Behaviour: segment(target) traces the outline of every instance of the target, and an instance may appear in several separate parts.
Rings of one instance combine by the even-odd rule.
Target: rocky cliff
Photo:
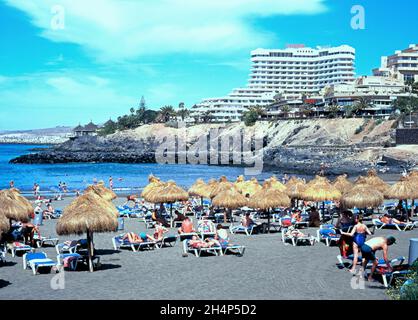
[[[296,172],[316,172],[321,165],[328,167],[328,171],[333,173],[361,171],[373,165],[380,160],[389,160],[391,166],[398,166],[418,159],[414,152],[407,157],[392,157],[394,137],[394,121],[377,122],[373,120],[357,119],[311,119],[309,120],[285,120],[270,122],[262,121],[249,128],[242,123],[236,124],[204,124],[187,127],[174,128],[159,124],[145,125],[136,129],[116,133],[106,137],[83,137],[68,141],[43,152],[22,156],[11,161],[15,163],[46,163],[91,162],[148,163],[156,162],[156,151],[160,156],[160,160],[183,161],[190,158],[195,164],[199,151],[208,150],[209,154],[205,159],[200,156],[200,163],[219,164],[223,161],[232,162],[245,156],[245,146],[250,146],[262,155],[264,169],[280,169]],[[257,137],[263,137],[261,144],[251,138],[251,132],[255,132]],[[254,158],[257,152],[246,152]],[[228,140],[227,147],[221,144]],[[236,158],[237,152],[244,155]],[[240,144],[239,150],[234,142]],[[245,164],[238,161],[235,165]],[[181,143],[184,138],[185,144]]]

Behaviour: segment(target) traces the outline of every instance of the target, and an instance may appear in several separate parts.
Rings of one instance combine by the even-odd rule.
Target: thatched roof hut
[[[175,184],[177,183],[171,180],[164,185],[155,188],[150,191],[147,196],[147,201],[154,203],[174,203],[178,201],[187,201],[189,198],[189,194],[185,190]]]
[[[293,175],[285,185],[286,187],[286,192],[289,196],[290,198],[295,199],[302,199],[303,193],[306,189],[306,185],[303,180],[294,176]]]
[[[354,184],[347,179],[347,175],[344,174],[337,177],[333,184],[335,188],[336,188],[343,194],[347,192],[352,188],[353,188]]]
[[[357,184],[347,192],[342,195],[341,202],[342,206],[348,208],[367,208],[371,207],[373,208],[378,207],[384,202],[384,197],[382,193],[377,190],[372,188],[369,185],[362,183]]]
[[[302,198],[305,200],[318,202],[322,201],[339,200],[342,195],[340,191],[331,184],[327,178],[319,176],[316,176],[313,180],[308,183],[305,190],[302,195]]]
[[[86,188],[84,193],[86,194],[89,193],[94,193],[104,199],[104,200],[111,201],[117,198],[117,195],[111,190],[107,188],[102,184],[98,184],[96,185],[91,185]]]
[[[236,209],[247,205],[248,201],[245,197],[234,188],[230,188],[224,190],[218,194],[212,199],[212,203],[214,206],[221,207],[229,209]]]
[[[385,196],[389,199],[407,200],[410,199],[418,199],[418,191],[417,187],[413,182],[413,181],[408,178],[404,177],[403,176],[400,180],[389,188]]]
[[[12,219],[17,221],[21,221],[25,222],[29,220],[30,216],[33,214],[34,210],[32,206],[29,201],[18,193],[14,191],[8,190],[2,190],[0,193],[0,215],[2,215],[9,219]]]
[[[222,176],[219,181],[212,189],[210,193],[210,198],[212,199],[217,195],[222,192],[230,189],[235,188],[234,183],[228,181],[226,177],[224,176]]]
[[[88,242],[89,268],[92,273],[93,271],[92,259],[93,253],[93,246],[92,237],[93,233],[112,232],[117,230],[118,222],[118,211],[113,204],[97,195],[92,191],[77,198],[65,208],[62,216],[58,221],[56,228],[57,234],[61,235],[80,234],[86,233]]]

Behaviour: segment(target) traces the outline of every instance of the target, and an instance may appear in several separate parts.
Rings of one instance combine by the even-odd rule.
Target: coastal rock
[[[173,148],[170,152],[175,152],[178,145],[177,137],[184,137],[187,148],[191,148],[199,140],[208,142],[207,150],[214,150],[219,153],[223,141],[234,141],[239,138],[248,143],[253,147],[257,144],[247,133],[251,131],[263,134],[262,148],[264,168],[277,168],[291,172],[305,172],[316,173],[322,164],[327,167],[327,172],[339,173],[346,172],[357,172],[365,170],[375,162],[377,153],[380,158],[384,155],[385,146],[392,142],[393,121],[387,121],[376,123],[367,122],[367,134],[358,132],[358,127],[365,126],[366,120],[362,119],[310,119],[308,120],[283,120],[272,122],[262,121],[257,123],[252,127],[245,127],[244,123],[224,124],[204,124],[186,127],[175,128],[157,124],[145,125],[133,130],[128,130],[104,137],[94,136],[88,136],[71,139],[48,150],[21,156],[12,160],[11,163],[28,163],[32,164],[51,163],[93,162],[142,163],[156,163],[155,153],[162,143],[170,141],[169,146]],[[366,150],[381,150],[372,152],[369,157]],[[232,165],[232,153],[224,159],[229,159]],[[395,166],[399,166],[399,162],[389,162]]]

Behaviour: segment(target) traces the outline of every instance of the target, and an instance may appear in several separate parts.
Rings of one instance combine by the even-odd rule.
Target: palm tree
[[[358,115],[363,111],[369,107],[371,106],[371,100],[367,98],[361,97],[354,103],[352,111],[354,114]]]
[[[201,118],[204,124],[205,123],[210,123],[212,121],[213,117],[212,113],[210,111],[206,111],[202,116]]]
[[[283,113],[285,118],[287,118],[288,117],[288,113],[292,110],[291,109],[289,105],[283,105],[281,108],[282,113]]]
[[[161,122],[168,122],[172,116],[176,115],[176,113],[173,107],[171,106],[165,106],[161,108],[159,112],[158,119]]]
[[[177,111],[177,116],[181,117],[182,121],[189,116],[190,112],[189,110],[183,107],[182,109],[181,107],[181,109]]]

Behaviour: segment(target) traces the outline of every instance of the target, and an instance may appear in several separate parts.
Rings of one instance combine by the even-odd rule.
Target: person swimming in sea
[[[350,272],[354,274],[356,273],[356,268],[358,261],[359,253],[361,248],[364,244],[366,241],[367,235],[372,235],[371,231],[368,228],[363,222],[363,218],[360,216],[356,216],[355,219],[355,224],[351,231],[352,232],[341,232],[342,235],[353,237],[353,263]]]

